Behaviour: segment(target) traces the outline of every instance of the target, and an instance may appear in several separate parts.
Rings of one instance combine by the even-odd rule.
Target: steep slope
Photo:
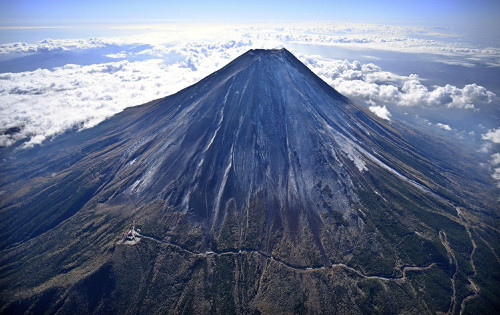
[[[437,139],[428,140],[396,123],[388,125],[339,94],[284,49],[249,51],[222,69],[174,95],[126,110],[91,129],[62,135],[46,145],[30,150],[7,150],[3,152],[0,244],[3,249],[0,268],[3,311],[118,312],[288,312],[364,312],[377,306],[380,311],[413,312],[459,312],[470,307],[497,307],[497,275],[487,279],[481,273],[491,273],[498,264],[498,223],[488,179],[470,166],[475,158],[461,154],[451,159],[435,152],[459,153],[458,149]],[[479,266],[475,256],[480,256],[487,263]],[[132,228],[131,238],[124,235]]]

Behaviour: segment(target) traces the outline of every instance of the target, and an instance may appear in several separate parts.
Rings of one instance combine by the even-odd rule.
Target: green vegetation
[[[416,300],[424,301],[431,312],[436,313],[441,312],[446,313],[449,309],[453,292],[450,278],[447,273],[438,268],[433,268],[424,272],[416,271],[408,272],[407,277],[411,282],[416,294]]]
[[[230,256],[220,256],[215,259],[214,281],[213,288],[213,299],[212,309],[213,312],[225,314],[231,314],[236,313],[235,298],[235,277],[234,273],[236,265],[235,262],[234,257]]]

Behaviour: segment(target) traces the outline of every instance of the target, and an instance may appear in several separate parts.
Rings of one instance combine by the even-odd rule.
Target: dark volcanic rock
[[[3,313],[31,312],[162,313],[277,313],[450,312],[490,310],[498,306],[498,215],[489,176],[478,170],[476,157],[440,139],[428,138],[395,122],[387,124],[336,92],[286,50],[251,50],[196,84],[166,98],[130,108],[89,130],[68,133],[34,149],[3,149],[1,170],[0,289]]]

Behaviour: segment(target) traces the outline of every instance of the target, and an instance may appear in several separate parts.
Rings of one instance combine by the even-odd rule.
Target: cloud
[[[499,180],[500,180],[500,168],[496,168],[494,174],[492,176],[494,179]]]
[[[491,152],[492,149],[498,149],[498,144],[500,144],[500,127],[496,129],[491,129],[487,132],[481,135],[481,138],[486,141],[489,141],[489,143],[485,143],[482,147],[480,151],[484,153]],[[500,152],[492,153],[490,162],[491,166],[495,166],[500,164]],[[496,166],[493,170],[492,177],[499,182],[497,183],[497,187],[500,188],[500,168]]]
[[[483,143],[478,151],[479,152],[483,153],[487,153],[490,152],[493,147],[492,143]]]
[[[93,38],[89,39],[65,39],[63,40],[47,39],[33,43],[29,43],[21,42],[1,44],[0,47],[0,54],[11,54],[26,53],[30,54],[48,52],[53,52],[71,50],[80,50],[98,47],[102,47],[111,44],[111,42],[100,38]]]
[[[435,86],[430,88],[423,84],[421,78],[415,74],[404,76],[385,71],[373,63],[362,64],[358,61],[352,61],[331,59],[318,56],[301,56],[301,60],[309,66],[312,70],[340,92],[353,99],[370,105],[405,106],[436,107],[474,109],[478,105],[489,104],[497,99],[496,94],[474,83],[466,85],[461,88],[448,84],[444,86]]]
[[[476,64],[463,60],[453,60],[443,59],[439,59],[438,61],[445,64],[457,66],[461,66],[469,68],[472,68],[476,66]]]
[[[101,47],[114,44],[134,44],[169,45],[185,42],[187,38],[194,40],[212,41],[228,39],[240,40],[247,39],[271,43],[278,43],[282,45],[333,46],[351,49],[378,50],[407,53],[423,53],[454,58],[438,58],[437,62],[472,67],[478,63],[495,66],[500,66],[500,48],[476,48],[459,44],[462,37],[447,30],[436,31],[434,27],[372,24],[358,23],[339,23],[307,23],[255,24],[251,25],[235,24],[192,24],[188,25],[172,24],[128,25],[107,27],[111,30],[131,30],[135,35],[106,38],[94,38],[86,40],[76,39],[59,40],[55,39],[47,39],[34,43],[9,43],[0,45],[0,54],[25,53],[31,53],[64,50],[84,49],[94,47]],[[445,40],[450,37],[454,37],[454,41]]]
[[[491,163],[492,165],[496,165],[500,164],[500,153],[495,153],[491,156],[492,158]]]
[[[261,27],[262,33],[260,38],[269,39],[275,39],[286,44],[321,46],[333,46],[359,50],[363,49],[380,50],[407,53],[419,53],[432,54],[440,56],[455,57],[452,61],[441,58],[437,60],[469,67],[475,65],[464,60],[474,58],[479,62],[485,64],[499,64],[500,50],[496,48],[473,48],[460,45],[457,40],[453,41],[442,40],[448,37],[460,37],[459,35],[440,32],[436,32],[433,28],[422,26],[407,26],[352,23],[302,23],[273,29]],[[252,36],[253,32],[247,31],[247,36]]]
[[[495,168],[493,174],[491,175],[495,180],[500,181],[500,172],[500,168]],[[500,188],[500,182],[498,184],[497,182],[497,187]]]
[[[436,125],[440,128],[444,129],[445,130],[450,131],[451,129],[451,127],[449,125],[441,123],[437,123]]]
[[[500,144],[500,126],[499,128],[490,130],[486,133],[484,135],[483,133],[481,137],[483,140],[487,140],[497,144]]]
[[[123,51],[119,53],[114,53],[105,55],[106,57],[116,59],[123,59],[127,57],[127,56],[126,52],[123,52]]]
[[[390,113],[387,109],[386,106],[371,106],[370,105],[369,110],[379,117],[390,121],[391,114]]]

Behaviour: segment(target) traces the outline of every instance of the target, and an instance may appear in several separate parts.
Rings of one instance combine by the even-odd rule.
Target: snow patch
[[[340,148],[348,157],[355,165],[360,172],[368,171],[368,169],[365,162],[364,162],[362,158],[362,154],[360,152],[361,148],[350,140],[346,138],[337,136],[335,138],[336,142],[340,145]]]
[[[219,212],[221,198],[226,184],[229,172],[232,166],[233,152],[234,145],[231,149],[231,152],[229,157],[227,166],[224,172],[224,174],[219,189],[215,203],[214,210],[214,220],[216,220]]]
[[[363,154],[369,158],[383,168],[394,174],[405,181],[411,184],[422,191],[430,194],[441,199],[441,197],[437,195],[429,189],[413,180],[408,178],[384,163],[374,156],[361,148],[359,149],[363,150]]]

